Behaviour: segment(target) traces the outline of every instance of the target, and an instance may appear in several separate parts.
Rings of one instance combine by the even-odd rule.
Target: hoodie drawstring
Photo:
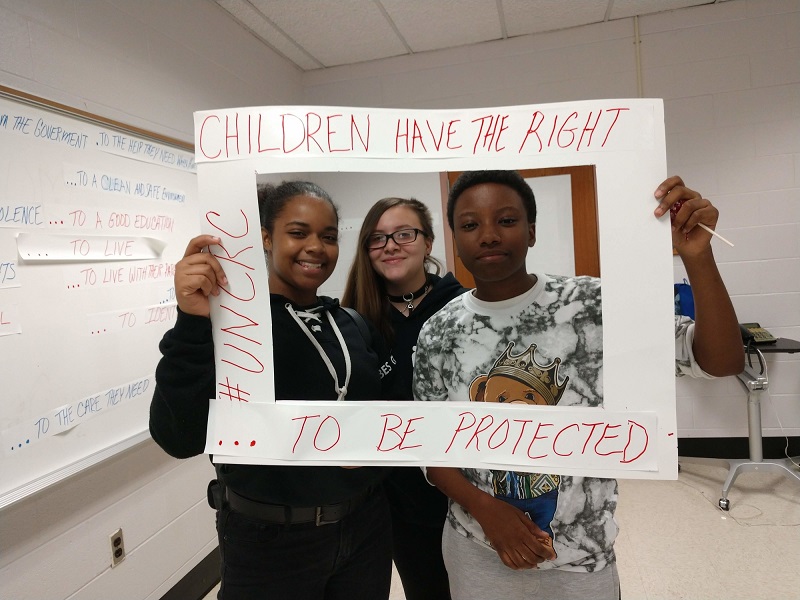
[[[339,388],[337,375],[333,365],[329,358],[319,343],[309,330],[307,326],[301,318],[321,322],[319,315],[312,312],[300,311],[296,312],[289,302],[284,305],[298,325],[315,347],[326,365],[333,379],[335,391],[337,395],[337,401],[341,401],[345,398],[351,375],[351,363],[349,351],[344,341],[343,337],[330,312],[326,310],[326,315],[341,346],[345,361],[345,367],[346,371],[344,385]],[[311,325],[316,331],[320,330],[319,325]]]

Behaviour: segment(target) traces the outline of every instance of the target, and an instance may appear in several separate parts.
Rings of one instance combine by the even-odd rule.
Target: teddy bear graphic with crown
[[[556,357],[549,365],[543,366],[535,359],[536,344],[532,344],[520,354],[513,355],[514,342],[510,342],[502,354],[495,362],[488,373],[477,376],[470,384],[469,393],[471,401],[550,406],[557,405],[567,386],[569,376],[559,383],[558,373],[561,359]],[[558,501],[558,489],[561,479],[559,475],[510,471],[492,471],[492,478],[495,497],[511,504],[523,511],[547,535],[543,542],[553,546],[553,533],[551,525]]]

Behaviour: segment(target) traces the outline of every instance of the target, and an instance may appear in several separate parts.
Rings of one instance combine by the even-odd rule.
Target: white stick
[[[734,244],[713,230],[702,223],[698,223],[698,225],[708,232],[715,236],[730,246],[734,248]]]

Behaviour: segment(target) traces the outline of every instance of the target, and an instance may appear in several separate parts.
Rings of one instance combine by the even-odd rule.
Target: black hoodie
[[[467,291],[449,272],[443,278],[432,274],[428,276],[434,286],[407,318],[399,310],[391,309],[391,316],[395,337],[392,352],[397,361],[397,384],[403,398],[412,400],[413,356],[419,333],[424,323],[450,301]],[[393,514],[395,526],[400,527],[408,523],[425,525],[441,528],[447,513],[447,497],[428,483],[420,469],[416,467],[398,467],[393,470],[385,487]]]
[[[371,339],[368,344],[352,317],[339,306],[338,300],[322,296],[314,307],[299,307],[280,295],[270,294],[273,342],[275,394],[278,400],[337,400],[333,379],[318,352],[286,308],[288,303],[296,310],[308,311],[316,307],[318,313],[328,311],[334,318],[350,353],[352,369],[346,400],[372,400],[398,398],[393,391],[394,371],[381,378],[378,370],[386,363],[392,363],[388,349],[374,327],[369,325]],[[215,397],[215,376],[214,353],[210,319],[178,312],[176,326],[165,334],[159,347],[163,355],[156,370],[156,386],[150,410],[150,431],[153,438],[167,453],[178,458],[185,458],[203,453],[205,447],[209,398]],[[382,481],[389,470],[376,467],[346,469],[339,467],[243,465],[218,465],[218,471],[227,486],[241,495],[257,501],[294,506],[316,506],[343,501]],[[344,382],[345,361],[340,345],[327,318],[320,318],[320,331],[314,334],[337,371],[339,381]]]
[[[413,353],[415,349],[419,333],[424,323],[450,301],[467,291],[455,278],[452,273],[447,273],[443,278],[430,273],[427,278],[433,283],[433,287],[408,317],[392,307],[391,312],[391,322],[395,335],[392,351],[393,356],[397,359],[397,384],[405,399],[413,399],[412,389],[413,369]]]

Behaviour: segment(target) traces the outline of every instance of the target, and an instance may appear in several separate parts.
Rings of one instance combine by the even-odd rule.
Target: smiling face
[[[476,296],[480,299],[490,301],[504,300],[521,294],[531,288],[530,278],[527,274],[525,261],[528,249],[535,244],[535,223],[529,223],[523,202],[516,191],[504,185],[493,183],[477,184],[465,190],[455,201],[453,213],[454,239],[460,259],[473,276],[476,284]]]
[[[384,248],[368,250],[369,259],[375,272],[385,281],[387,293],[394,295],[401,295],[414,291],[424,285],[426,276],[424,266],[425,257],[431,252],[432,242],[420,232],[415,241],[408,244],[400,245],[390,238]],[[400,205],[388,209],[381,215],[372,234],[391,234],[404,229],[422,229],[421,221],[416,211],[409,207]]]
[[[262,228],[264,247],[268,255],[269,287],[271,293],[281,294],[301,306],[313,304],[316,300],[318,287],[329,278],[335,268],[339,253],[337,216],[332,205],[326,200],[310,196],[295,196],[288,201],[275,219],[271,233]]]

